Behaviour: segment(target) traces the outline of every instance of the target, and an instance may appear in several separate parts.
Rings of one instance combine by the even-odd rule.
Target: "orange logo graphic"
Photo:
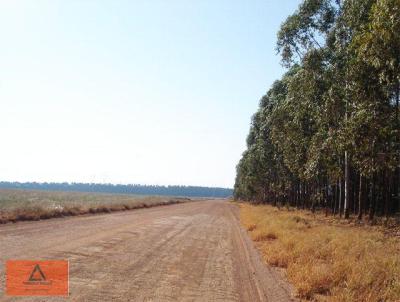
[[[68,286],[69,270],[68,261],[60,260],[41,261],[23,260],[9,260],[6,264],[6,294],[12,296],[68,296]]]

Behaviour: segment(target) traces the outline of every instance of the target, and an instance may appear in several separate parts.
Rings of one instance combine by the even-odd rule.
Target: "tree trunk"
[[[335,190],[334,207],[333,211],[333,215],[336,215],[337,214],[339,201],[340,196],[339,191],[340,185],[340,181],[337,181],[336,183]]]
[[[368,210],[369,210],[368,206],[370,203],[370,193],[369,195],[370,189],[370,179],[365,177],[364,182],[364,200],[363,211],[363,215],[366,216],[368,215]]]
[[[349,189],[350,191],[350,183],[349,166],[348,151],[345,151],[345,158],[344,162],[345,166],[345,179],[344,206],[344,218],[347,219],[349,218],[349,208],[350,194]]]
[[[341,219],[342,215],[342,207],[344,199],[344,183],[342,179],[339,180],[340,185],[340,189],[339,192],[340,190],[339,199],[339,216]]]
[[[399,190],[400,184],[399,185],[400,179],[400,152],[399,137],[400,135],[397,135],[396,138],[397,150],[394,151],[397,152],[398,160],[398,167],[394,169],[396,170],[394,172],[393,187],[394,191],[393,192],[396,203],[397,212],[398,211],[400,211],[400,194]],[[400,132],[399,108],[400,96],[400,79],[397,83],[396,96],[396,130]]]
[[[375,214],[376,198],[376,183],[375,185],[376,179],[376,174],[374,173],[373,175],[371,187],[371,199],[369,213],[369,219],[370,221],[373,220]]]
[[[352,196],[353,202],[353,212],[354,214],[358,213],[358,210],[359,204],[360,203],[356,202],[359,198],[359,184],[361,175],[355,171],[354,172],[354,178],[352,184],[353,192]]]
[[[298,180],[296,190],[296,208],[298,209],[299,207],[301,195],[300,196],[301,192],[300,189],[301,191],[301,184]]]
[[[388,218],[390,209],[390,191],[391,193],[390,175],[389,171],[386,170],[384,173],[384,180],[385,182],[383,186],[384,206],[384,214],[386,218]]]
[[[364,204],[365,204],[364,201],[365,196],[364,193],[364,186],[365,188],[364,182],[364,178],[360,173],[359,184],[359,195],[358,212],[358,220],[360,220],[362,219]]]

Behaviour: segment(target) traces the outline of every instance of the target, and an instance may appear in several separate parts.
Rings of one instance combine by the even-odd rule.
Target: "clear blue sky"
[[[276,33],[280,25],[298,6],[299,0],[248,0],[169,0],[113,1],[65,0],[33,1],[5,0],[0,2],[0,180],[23,181],[59,181],[200,185],[233,187],[235,167],[244,149],[251,116],[257,108],[259,100],[270,86],[284,71],[275,52]]]

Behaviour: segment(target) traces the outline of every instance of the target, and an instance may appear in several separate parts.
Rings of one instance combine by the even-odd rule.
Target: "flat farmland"
[[[83,214],[106,213],[136,209],[162,205],[166,205],[189,201],[189,198],[161,196],[151,196],[124,194],[91,193],[54,191],[26,190],[10,189],[0,189],[0,223],[14,222],[28,220],[39,220],[59,217],[83,215]]]

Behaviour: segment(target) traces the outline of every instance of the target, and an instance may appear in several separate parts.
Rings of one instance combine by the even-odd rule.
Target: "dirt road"
[[[35,222],[25,222],[0,226],[0,301],[10,301],[17,300],[4,295],[4,264],[7,259],[66,259],[70,261],[70,295],[68,301],[270,301],[290,301],[288,286],[274,270],[265,266],[238,221],[238,209],[235,205],[222,201],[199,201],[189,203],[101,215],[74,217]],[[19,301],[67,301],[61,298],[18,298]]]

